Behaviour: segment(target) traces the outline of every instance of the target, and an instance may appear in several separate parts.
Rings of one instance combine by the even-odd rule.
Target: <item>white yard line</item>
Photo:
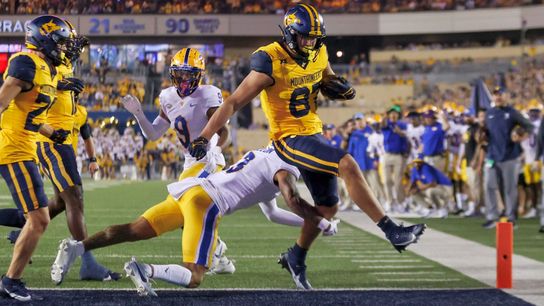
[[[472,241],[428,228],[418,243],[409,247],[410,251],[464,274],[495,288],[496,276],[496,249]],[[513,284],[515,289],[505,290],[506,292],[537,305],[544,305],[544,263],[519,255],[513,255]],[[385,239],[383,232],[364,214],[357,212],[340,212],[337,216],[345,222]]]

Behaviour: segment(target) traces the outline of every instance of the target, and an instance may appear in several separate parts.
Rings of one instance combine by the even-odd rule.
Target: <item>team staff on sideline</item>
[[[26,47],[29,51],[20,52],[11,56],[4,77],[4,82],[0,90],[0,113],[2,113],[0,131],[0,171],[9,188],[16,205],[28,218],[15,245],[11,262],[7,271],[1,281],[0,290],[6,293],[12,298],[22,301],[36,300],[38,296],[32,295],[21,280],[22,274],[50,220],[47,205],[47,199],[43,187],[43,183],[37,165],[36,141],[38,133],[42,133],[57,143],[63,143],[71,131],[56,130],[45,123],[46,111],[56,99],[56,92],[60,77],[57,68],[62,62],[63,56],[72,35],[70,28],[61,18],[45,15],[34,19],[26,25]]]
[[[518,196],[517,187],[521,164],[519,158],[522,153],[518,138],[511,134],[514,129],[518,124],[528,132],[533,131],[533,126],[525,117],[512,107],[507,105],[507,94],[502,87],[496,87],[493,91],[493,100],[494,106],[486,111],[485,125],[488,141],[486,158],[484,168],[484,180],[486,215],[486,221],[482,226],[486,228],[493,228],[499,217],[497,191],[504,195],[505,211],[505,216],[510,222],[515,222],[516,216]]]
[[[284,17],[283,40],[259,48],[251,57],[251,71],[232,95],[228,97],[211,118],[199,137],[193,140],[189,147],[189,152],[199,160],[206,155],[208,143],[214,133],[222,127],[235,112],[248,103],[261,92],[261,102],[270,126],[269,135],[278,154],[284,161],[297,167],[310,191],[319,213],[327,219],[332,218],[338,210],[337,175],[344,180],[351,198],[385,232],[386,236],[399,251],[417,240],[425,228],[423,224],[407,227],[399,226],[385,214],[365,180],[362,173],[354,159],[344,151],[330,145],[322,134],[322,122],[316,112],[316,98],[319,91],[335,99],[354,99],[355,91],[345,79],[335,76],[329,64],[327,50],[323,42],[325,31],[322,17],[313,6],[303,4],[297,4],[286,12]],[[307,281],[305,259],[309,248],[320,232],[310,220],[306,219],[301,234],[293,247],[281,255],[280,262],[290,273],[298,288],[310,289],[312,285]]]

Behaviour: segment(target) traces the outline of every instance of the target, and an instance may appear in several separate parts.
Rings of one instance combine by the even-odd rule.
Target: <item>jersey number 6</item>
[[[307,115],[310,111],[310,99],[314,101],[314,104],[317,96],[317,91],[319,87],[320,83],[316,83],[312,85],[311,93],[308,87],[303,87],[297,88],[292,92],[289,105],[289,109],[291,114],[296,118],[300,118]],[[304,106],[301,109],[300,106]]]

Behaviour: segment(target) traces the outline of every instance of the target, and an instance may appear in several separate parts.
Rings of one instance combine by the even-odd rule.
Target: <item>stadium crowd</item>
[[[223,0],[219,1],[201,0],[161,0],[157,1],[145,0],[71,0],[67,1],[53,0],[2,0],[0,4],[0,14],[7,14],[145,14],[283,14],[287,7],[298,1],[282,0],[261,0],[257,1]],[[424,1],[404,0],[358,0],[354,1],[342,0],[313,0],[308,2],[315,6],[322,13],[388,13],[418,11],[466,10],[484,8],[510,7],[534,4],[541,4],[543,0],[498,0],[494,1],[482,0],[428,0]]]

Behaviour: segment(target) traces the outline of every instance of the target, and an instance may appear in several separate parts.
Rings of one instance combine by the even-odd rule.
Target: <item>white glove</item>
[[[333,219],[329,222],[330,224],[330,226],[324,230],[323,231],[323,236],[333,236],[337,234],[338,230],[338,223],[340,223],[340,219]]]
[[[143,112],[142,110],[140,101],[135,97],[131,95],[127,95],[123,97],[122,96],[121,103],[122,103],[124,108],[132,114],[136,116],[142,114]]]

